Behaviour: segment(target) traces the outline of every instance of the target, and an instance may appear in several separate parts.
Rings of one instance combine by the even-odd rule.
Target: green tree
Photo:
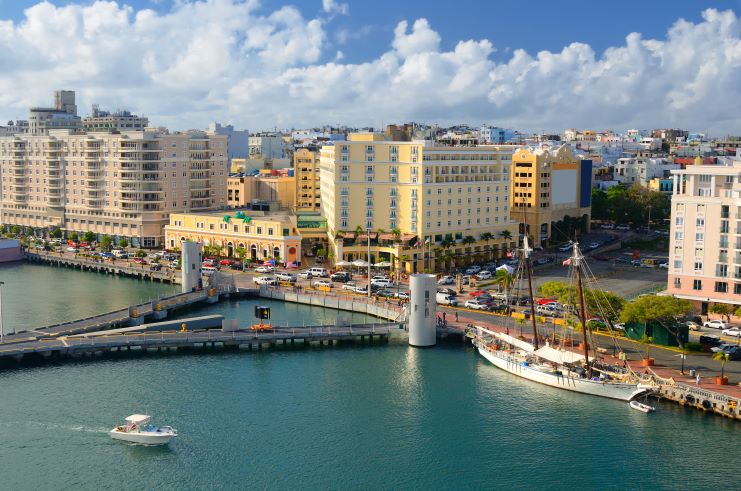
[[[111,248],[112,242],[112,238],[108,235],[104,235],[101,240],[101,244],[100,242],[101,247],[105,250],[109,250]]]
[[[62,232],[60,228],[54,228],[50,231],[49,236],[52,238],[61,238],[62,236]]]
[[[121,238],[118,243],[118,246],[121,248],[127,248],[129,244],[127,239],[125,238]]]
[[[450,266],[454,261],[455,257],[455,253],[450,249],[448,247],[442,254],[441,259],[444,265],[444,269],[448,271],[450,270]]]
[[[733,308],[727,304],[714,303],[709,307],[708,312],[719,315],[724,318],[730,323],[730,317],[734,312]]]
[[[507,303],[509,306],[509,294],[515,278],[506,268],[500,268],[502,269],[497,269],[494,278],[495,283],[500,290],[504,292]]]
[[[499,233],[501,238],[506,240],[508,241],[512,239],[512,233],[508,230],[504,230]]]
[[[245,256],[247,253],[247,251],[245,247],[240,246],[235,249],[235,254],[240,261],[243,261]]]
[[[13,225],[10,230],[10,232],[14,235],[20,235],[22,231],[21,227],[17,225]]]
[[[400,228],[396,227],[392,228],[391,233],[394,237],[394,241],[398,243],[401,242],[401,237],[402,233]]]
[[[79,237],[78,233],[73,231],[69,235],[69,239],[74,242],[78,242],[79,238]]]
[[[464,245],[470,245],[475,243],[476,241],[475,237],[471,236],[472,235],[468,235],[463,238],[461,243]]]
[[[724,377],[724,368],[727,361],[729,360],[730,356],[728,353],[721,352],[717,352],[712,355],[712,359],[717,360],[721,362],[721,379],[725,378]]]
[[[668,296],[651,295],[651,296],[640,297],[633,301],[626,304],[620,316],[621,321],[627,323],[631,322],[648,323],[654,321],[662,323],[672,323],[677,319],[686,315],[692,311],[692,305],[689,301],[683,300]]]
[[[489,232],[485,232],[480,235],[480,240],[481,240],[485,243],[485,247],[486,255],[487,259],[491,259],[492,255],[492,251],[489,247],[489,241],[490,241],[495,237]]]
[[[140,258],[144,258],[146,255],[145,251],[142,249],[138,249],[135,253],[135,257]]]
[[[611,322],[617,321],[621,312],[625,305],[625,300],[612,292],[585,288],[583,291],[585,302],[585,307],[589,314],[601,317]],[[578,306],[578,291],[575,285],[571,285],[560,281],[546,281],[538,289],[538,294],[541,296],[554,299],[560,303],[571,306]]]
[[[91,231],[87,231],[82,235],[82,240],[85,242],[91,243],[96,240],[97,236],[96,234]]]
[[[642,338],[638,340],[638,342],[644,345],[646,349],[646,352],[644,358],[649,360],[650,356],[650,350],[653,343],[653,338],[648,336],[645,333]]]
[[[592,188],[592,203],[591,208],[592,218],[596,220],[611,220],[609,203],[606,192],[600,189]]]

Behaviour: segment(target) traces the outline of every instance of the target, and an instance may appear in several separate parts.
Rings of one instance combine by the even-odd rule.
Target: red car
[[[147,261],[145,259],[141,258],[135,258],[133,261],[138,264],[147,264]]]
[[[219,261],[219,264],[225,266],[230,266],[236,263],[235,262],[235,261],[228,259],[221,259],[223,260]]]
[[[479,290],[477,291],[471,292],[470,295],[472,297],[478,297],[482,295],[488,294],[488,292],[484,290]]]

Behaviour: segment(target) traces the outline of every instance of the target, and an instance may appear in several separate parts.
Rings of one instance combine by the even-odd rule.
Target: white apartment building
[[[671,215],[672,219],[669,258],[668,292],[677,297],[694,301],[700,308],[702,313],[707,313],[708,306],[713,303],[723,303],[741,305],[741,159],[723,159],[716,165],[696,165],[671,172],[674,179]]]
[[[249,158],[278,159],[286,158],[286,145],[282,135],[278,134],[258,134],[249,137],[248,146]]]
[[[668,176],[671,171],[680,168],[681,166],[663,158],[634,157],[628,158],[619,158],[614,167],[613,177],[617,182],[630,185],[637,184],[646,187],[651,180],[655,178],[662,178]]]
[[[165,131],[89,132],[66,130],[53,130],[47,135],[17,135],[0,138],[0,222],[5,225],[17,225],[36,228],[61,228],[69,232],[92,232],[117,238],[126,238],[132,246],[155,247],[162,245],[163,230],[172,212],[202,211],[225,207],[227,171],[226,136],[212,135],[203,132],[169,133]]]

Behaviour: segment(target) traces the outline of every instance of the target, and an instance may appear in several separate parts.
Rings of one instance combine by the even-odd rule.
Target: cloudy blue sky
[[[338,124],[379,126],[388,122],[420,121],[440,124],[485,122],[527,130],[561,130],[568,127],[623,130],[634,127],[678,126],[722,135],[741,132],[741,0],[652,2],[627,0],[619,2],[488,1],[348,0],[201,0],[58,1],[0,0],[0,119],[24,118],[28,106],[49,104],[54,88],[76,89],[83,114],[93,102],[109,109],[125,108],[148,115],[153,123],[176,128],[203,127],[215,120],[254,130]]]

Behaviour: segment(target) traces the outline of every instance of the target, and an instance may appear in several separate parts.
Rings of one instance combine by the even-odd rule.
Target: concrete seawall
[[[394,322],[403,322],[405,319],[405,313],[402,307],[379,303],[370,303],[364,299],[362,300],[350,298],[343,298],[327,295],[320,293],[316,294],[287,292],[263,287],[259,291],[258,296],[262,298],[267,298],[275,300],[308,305],[366,314]]]

